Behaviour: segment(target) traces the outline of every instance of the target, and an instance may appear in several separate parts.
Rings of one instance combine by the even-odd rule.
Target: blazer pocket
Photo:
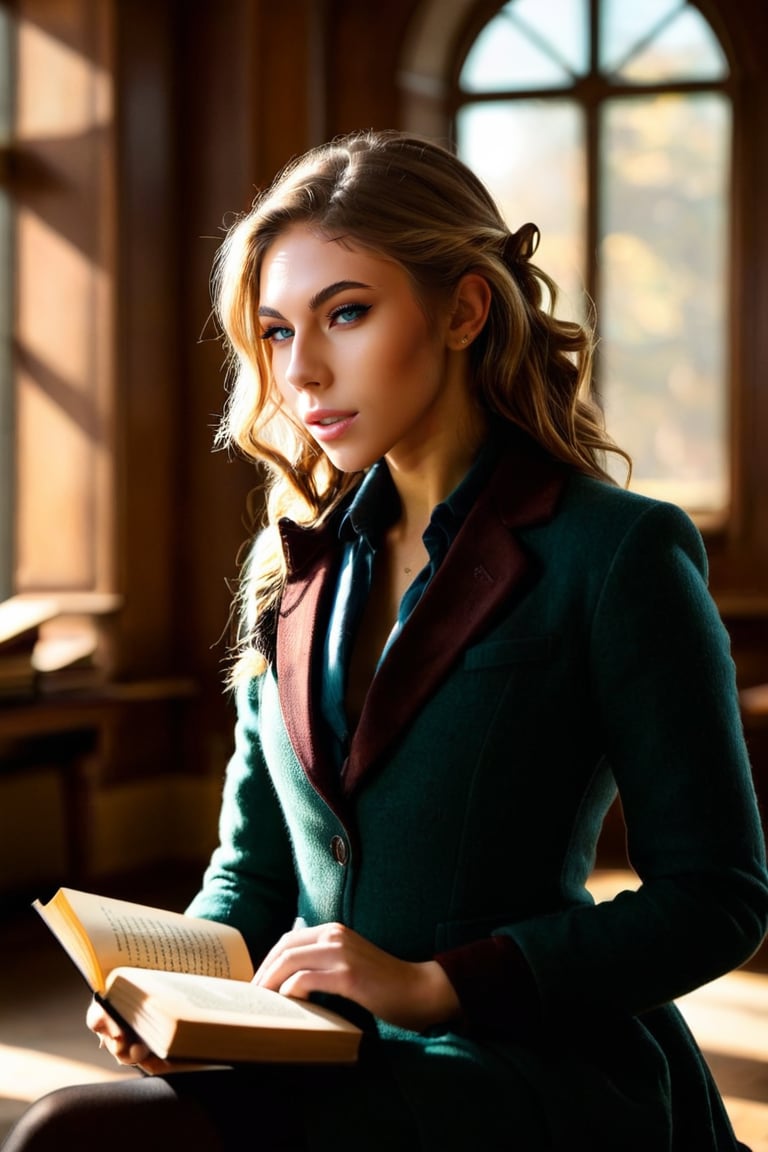
[[[467,650],[464,659],[464,668],[471,671],[510,664],[543,662],[550,658],[554,650],[554,637],[547,635],[541,636],[527,636],[482,643]]]

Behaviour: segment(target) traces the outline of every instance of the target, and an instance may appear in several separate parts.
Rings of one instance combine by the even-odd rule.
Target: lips
[[[331,426],[341,421],[347,420],[353,417],[355,413],[347,411],[331,410],[318,410],[307,413],[304,418],[305,422],[308,426],[314,427],[318,425],[325,427]]]
[[[357,418],[357,412],[333,410],[318,410],[307,413],[304,418],[305,424],[314,438],[323,443],[328,443],[342,437],[346,433]]]

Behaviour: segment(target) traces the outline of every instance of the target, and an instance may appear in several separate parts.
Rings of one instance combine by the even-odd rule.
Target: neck
[[[407,460],[387,458],[387,462],[401,501],[402,514],[394,528],[397,536],[403,539],[420,538],[436,505],[445,500],[469,471],[486,437],[487,427],[484,417],[478,412],[478,419],[453,426],[450,431],[416,459]]]

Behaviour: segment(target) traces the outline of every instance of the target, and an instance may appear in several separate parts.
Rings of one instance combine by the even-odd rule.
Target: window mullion
[[[585,289],[589,300],[593,302],[599,317],[600,279],[599,245],[601,214],[600,144],[600,104],[596,100],[584,105],[585,127],[585,175],[586,183],[584,272],[585,278]],[[595,358],[595,394],[600,398],[599,348]]]

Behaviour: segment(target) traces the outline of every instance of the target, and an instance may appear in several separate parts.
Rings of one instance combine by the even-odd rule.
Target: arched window
[[[541,228],[540,263],[565,289],[559,312],[580,313],[587,295],[597,306],[599,345],[597,387],[611,434],[633,455],[635,489],[672,499],[704,518],[722,521],[730,505],[729,394],[730,353],[728,324],[731,127],[730,69],[724,51],[700,9],[685,0],[509,0],[478,31],[463,57],[453,97],[457,151],[494,190],[512,228],[532,218]]]

